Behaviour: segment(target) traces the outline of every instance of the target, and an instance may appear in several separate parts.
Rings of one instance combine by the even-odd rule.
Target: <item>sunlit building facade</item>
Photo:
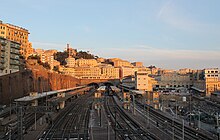
[[[0,22],[0,37],[6,38],[7,39],[18,43],[21,44],[20,49],[20,51],[21,55],[25,57],[26,58],[32,54],[33,52],[32,44],[29,42],[28,38],[29,32],[28,30],[21,27],[16,26],[11,24],[5,23],[4,24],[1,20]]]

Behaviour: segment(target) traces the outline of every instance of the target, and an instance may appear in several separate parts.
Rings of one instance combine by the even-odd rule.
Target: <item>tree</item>
[[[46,63],[42,63],[43,67],[47,69],[51,69],[51,67],[47,61]]]
[[[58,52],[54,54],[54,59],[60,62],[61,65],[66,65],[66,63],[65,59],[68,58],[68,52],[64,51],[65,52]]]
[[[90,52],[79,51],[78,53],[77,51],[76,58],[79,59],[81,58],[86,59],[95,59],[95,56],[89,53]]]

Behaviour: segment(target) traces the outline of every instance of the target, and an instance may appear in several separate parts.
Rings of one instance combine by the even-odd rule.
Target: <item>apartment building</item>
[[[11,73],[19,71],[20,65],[19,57],[20,55],[20,51],[19,53],[20,48],[20,44],[16,42],[12,41],[9,40],[2,37],[0,37],[0,75],[10,74]]]
[[[18,43],[21,44],[20,47],[20,51],[21,55],[25,57],[26,58],[32,54],[33,52],[32,44],[30,43],[28,39],[29,31],[27,29],[13,25],[12,24],[4,23],[1,21],[0,22],[0,37],[6,38],[7,39]]]
[[[76,60],[74,60],[76,59],[70,56],[69,57],[65,59],[66,63],[67,63],[66,66],[69,67],[75,67]]]
[[[145,71],[139,71],[135,72],[135,89],[140,90],[144,90],[145,91],[149,90],[148,87],[148,73]]]
[[[44,52],[40,54],[40,58],[41,62],[46,63],[48,63],[49,64],[51,69],[53,69],[55,65],[56,66],[60,65],[60,61],[59,63],[58,61],[54,59],[54,53],[57,53],[57,50],[48,50],[44,51]]]
[[[209,68],[204,70],[205,82],[205,86],[206,96],[209,96],[216,91],[220,89],[219,84],[219,69],[217,68]]]
[[[94,59],[84,59],[80,58],[82,59],[77,59],[75,62],[76,67],[84,67],[93,66],[97,66],[98,64],[96,60]]]
[[[130,64],[134,65],[132,66],[139,67],[143,67],[143,63],[141,62],[134,62]]]
[[[59,70],[60,72],[65,75],[69,75],[75,77],[75,68],[69,67],[61,67],[60,65]]]
[[[106,79],[106,78],[111,79],[119,79],[119,68],[109,67],[102,67],[101,70],[101,76]]]
[[[75,67],[75,75],[77,78],[84,79],[100,79],[101,73],[101,69],[98,67]]]
[[[174,88],[174,89],[178,87],[182,87],[189,88],[192,86],[193,86],[193,82],[192,75],[190,74],[181,74],[174,72],[172,73],[166,73],[161,75],[159,80],[158,83],[158,84],[160,88]]]
[[[151,70],[149,68],[143,67],[119,67],[120,69],[120,79],[124,78],[124,77],[133,75],[134,77],[135,73],[135,72],[140,71],[144,71],[148,73],[149,74],[151,74]]]

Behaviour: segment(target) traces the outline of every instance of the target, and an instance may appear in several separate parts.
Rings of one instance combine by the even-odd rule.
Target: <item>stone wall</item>
[[[30,92],[35,92],[33,91],[40,92],[54,90],[56,90],[73,87],[79,85],[80,81],[77,79],[73,77],[65,75],[63,75],[55,73],[48,72],[47,70],[33,69],[27,69],[27,70],[20,72],[13,73],[9,75],[5,75],[0,77],[0,104],[9,104],[11,100],[12,103],[14,99],[29,95]]]

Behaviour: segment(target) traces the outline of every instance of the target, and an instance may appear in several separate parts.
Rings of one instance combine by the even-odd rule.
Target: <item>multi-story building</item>
[[[20,44],[16,42],[0,37],[0,68],[0,75],[10,74],[11,73],[19,71],[20,62],[19,61],[20,51],[19,53],[20,48]]]
[[[75,58],[74,58],[70,56],[67,58],[65,59],[67,60],[65,60],[67,64],[65,65],[68,67],[75,67],[75,62],[76,64]]]
[[[48,63],[49,64],[51,69],[55,68],[53,67],[59,65],[60,63],[54,59],[54,53],[58,52],[56,51],[58,50],[48,50],[44,51],[41,55],[40,53],[40,58],[41,62],[46,63]]]
[[[193,86],[193,82],[192,75],[190,74],[179,74],[175,72],[171,73],[162,74],[159,81],[158,82],[160,88],[174,88],[174,89],[178,87],[182,87],[189,88],[192,86]]]
[[[219,69],[217,68],[208,68],[210,69],[206,69],[204,70],[205,78],[205,86],[206,96],[210,96],[211,94],[212,93],[218,90],[219,88]]]
[[[112,79],[119,79],[119,68],[109,67],[102,67],[101,70],[101,76],[105,78]]]
[[[114,67],[132,67],[131,63],[127,61],[121,60],[115,60],[117,61],[113,61]]]
[[[144,90],[145,91],[149,90],[148,87],[148,73],[145,71],[139,71],[135,72],[135,89],[140,90]]]
[[[143,67],[143,63],[141,62],[134,62],[130,64],[134,65],[132,66],[139,67]]]
[[[69,67],[59,67],[59,71],[63,74],[65,75],[69,75],[74,77],[75,75],[75,68]]]
[[[120,77],[121,79],[127,76],[131,76],[132,74],[134,76],[136,71],[145,71],[149,74],[151,74],[151,70],[149,68],[143,67],[120,67]]]
[[[120,79],[121,79],[128,76],[134,75],[134,72],[132,67],[120,67],[119,76],[120,74]]]
[[[0,22],[0,37],[6,38],[7,39],[18,43],[21,44],[20,49],[21,56],[22,55],[26,58],[33,53],[33,50],[32,45],[28,40],[29,31],[28,30],[21,27],[20,27],[6,23],[3,23],[1,20]]]
[[[80,58],[82,59],[77,59],[75,65],[78,67],[84,67],[93,66],[97,66],[98,64],[96,60],[94,59],[84,59]]]
[[[101,69],[98,67],[75,67],[75,76],[81,79],[102,79],[100,78],[101,74]]]

